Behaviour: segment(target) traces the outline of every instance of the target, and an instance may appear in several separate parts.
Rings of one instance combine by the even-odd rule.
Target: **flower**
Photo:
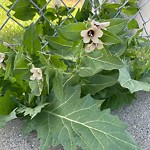
[[[2,68],[4,71],[6,69],[5,65],[1,62],[0,63],[0,70]]]
[[[5,54],[0,52],[0,63],[2,63],[3,62],[5,58]]]
[[[101,49],[105,46],[103,46],[103,42],[99,40],[99,42],[97,43],[93,43],[93,42],[89,44],[85,47],[85,51],[88,53],[89,53],[96,49],[97,47],[97,49]]]
[[[94,20],[92,20],[91,23],[92,28],[94,26],[95,26],[99,29],[102,29],[107,30],[106,27],[108,27],[110,24],[110,22],[105,22],[101,23]]]
[[[39,68],[33,68],[29,70],[31,71],[30,72],[34,74],[30,77],[30,80],[41,80],[42,78],[42,70]]]
[[[98,43],[99,39],[97,38],[102,37],[103,33],[101,30],[100,30],[95,26],[92,27],[87,30],[85,30],[81,31],[81,35],[83,38],[83,42],[85,43],[89,43],[90,41],[90,40],[95,43]]]

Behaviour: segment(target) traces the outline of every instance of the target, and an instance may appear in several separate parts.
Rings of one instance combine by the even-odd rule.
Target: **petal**
[[[92,20],[91,23],[90,23],[92,27],[95,26],[95,20]]]
[[[80,35],[83,37],[86,37],[89,30],[85,30],[81,31]]]
[[[103,35],[103,31],[99,29],[98,28],[95,32],[95,35],[94,36],[98,37],[102,37]]]
[[[30,78],[30,80],[35,80],[36,78],[36,77],[32,75]]]
[[[106,26],[107,28],[110,24],[110,22],[102,22],[104,23],[100,23],[100,28],[105,29],[106,31]]]
[[[104,47],[102,42],[101,44],[97,44],[96,48],[99,49],[105,48]]]
[[[35,72],[35,68],[33,68],[29,70],[31,71],[29,72],[34,73]]]
[[[37,76],[37,80],[41,80],[42,79],[42,75],[38,75],[40,76]]]
[[[5,58],[5,54],[4,53],[0,53],[0,63],[4,61]]]
[[[98,43],[99,41],[99,40],[97,36],[93,36],[92,38],[91,36],[91,40],[95,43]]]
[[[88,44],[85,49],[86,52],[89,53],[93,51],[94,49],[95,51],[96,45],[93,43],[89,44]]]
[[[87,36],[83,38],[83,42],[85,43],[89,43],[90,41],[90,37]]]

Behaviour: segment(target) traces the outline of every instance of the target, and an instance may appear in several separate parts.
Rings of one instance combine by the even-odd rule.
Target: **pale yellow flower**
[[[42,70],[39,68],[34,68],[30,69],[30,72],[34,74],[30,77],[30,80],[42,80]]]
[[[107,28],[110,24],[110,22],[103,22],[101,23],[94,20],[91,21],[91,26],[95,26],[99,29],[107,30],[106,26]]]
[[[3,62],[5,58],[5,54],[0,52],[0,63],[2,63]]]
[[[89,44],[85,47],[85,51],[88,53],[89,53],[95,50],[96,49],[100,49],[104,48],[103,43],[103,42],[99,40],[99,42],[97,43],[93,43],[93,42]]]
[[[4,71],[6,69],[5,65],[1,62],[0,63],[0,70],[2,68]]]
[[[81,35],[83,38],[83,42],[85,43],[89,43],[91,41],[95,43],[98,43],[99,41],[99,39],[97,38],[102,37],[103,33],[101,30],[100,30],[95,26],[92,27],[87,30],[85,30],[81,31]]]

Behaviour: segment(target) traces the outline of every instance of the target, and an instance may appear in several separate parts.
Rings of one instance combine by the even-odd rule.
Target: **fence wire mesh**
[[[67,14],[64,19],[60,22],[60,26],[64,24],[69,18],[71,18],[75,21],[73,22],[77,22],[77,21],[73,14],[73,10],[76,8],[81,8],[84,2],[84,0],[47,0],[44,6],[40,7],[36,4],[34,0],[28,0],[32,5],[38,12],[38,16],[37,14],[31,21],[22,21],[16,18],[14,14],[14,9],[16,6],[22,0],[14,0],[14,1],[13,5],[9,5],[10,1],[8,0],[0,0],[0,30],[1,32],[0,36],[0,40],[3,42],[8,42],[6,41],[8,40],[3,37],[7,34],[9,34],[9,38],[15,37],[17,33],[15,31],[16,26],[18,31],[19,28],[19,31],[24,30],[25,30],[28,25],[32,22],[36,23],[39,19],[43,18],[52,26],[54,26],[52,21],[48,18],[47,18],[43,12],[44,9],[48,7],[56,7],[63,6],[66,8],[67,12]],[[133,19],[133,18],[137,20],[139,24],[140,28],[143,28],[142,36],[147,37],[149,40],[150,32],[150,16],[148,12],[149,12],[150,4],[150,0],[135,0],[136,5],[137,3],[138,9],[137,13],[130,17],[129,19]],[[99,11],[98,11],[102,4],[103,3],[107,2],[108,3],[112,3],[117,4],[121,1],[117,0],[97,0],[99,1],[101,5],[96,6],[94,2],[94,0],[87,0],[89,1],[92,8],[93,13],[92,18],[94,18],[97,14],[98,16]],[[121,10],[126,4],[129,0],[126,0],[118,9],[116,15],[115,13],[114,18],[118,16],[121,12]],[[10,30],[13,29],[13,33],[10,33]],[[24,12],[24,15],[26,15],[26,12]],[[18,7],[22,7],[21,5]],[[47,44],[46,42],[45,46]],[[3,31],[3,35],[2,33]]]

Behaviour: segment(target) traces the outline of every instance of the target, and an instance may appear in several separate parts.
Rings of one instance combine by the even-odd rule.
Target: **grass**
[[[23,28],[19,26],[16,22],[11,19],[10,19],[6,22],[7,18],[8,20],[7,12],[3,9],[0,6],[0,26],[1,28],[3,24],[4,25],[2,29],[0,31],[0,39],[1,41],[5,41],[9,43],[15,43],[20,39],[22,34],[24,30]],[[10,3],[9,0],[0,0],[0,5],[2,5],[8,12],[9,8],[7,7]],[[65,4],[67,4],[67,6],[72,6],[78,1],[76,0],[71,0],[73,1],[68,0],[64,0]],[[25,26],[29,25],[32,21],[23,21],[15,19],[16,20],[22,25]],[[52,4],[54,0],[53,0],[48,7],[50,7],[54,4]],[[77,7],[80,7],[81,5],[81,1],[83,0],[80,0],[80,2]],[[13,16],[13,11],[11,11],[11,15]],[[34,19],[35,21],[35,18]]]
[[[16,22],[11,19],[10,19],[7,21],[8,18],[7,13],[4,9],[0,7],[0,26],[1,28],[3,24],[3,28],[0,31],[0,39],[1,41],[5,41],[9,43],[10,43],[20,38],[21,33],[22,35],[23,29],[23,28],[19,26]],[[6,7],[10,4],[8,0],[0,0],[0,4],[8,11],[10,9]],[[25,23],[21,21],[19,21],[20,23],[24,25]]]

